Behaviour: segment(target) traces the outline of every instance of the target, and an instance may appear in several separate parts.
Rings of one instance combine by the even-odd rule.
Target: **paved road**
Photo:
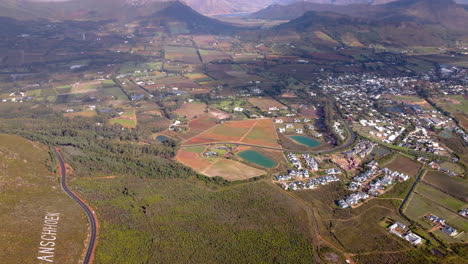
[[[270,147],[263,146],[251,144],[242,143],[238,142],[218,142],[198,144],[186,145],[182,145],[181,148],[198,147],[202,146],[219,145],[231,144],[240,146],[244,146],[260,148],[269,150],[288,151],[297,153],[301,153],[320,154],[333,152],[341,150],[346,148],[353,144],[356,139],[356,135],[355,133],[349,125],[345,122],[345,124],[348,130],[350,135],[349,136],[347,142],[342,145],[336,147],[332,149],[327,150],[311,151],[300,151],[289,149]]]
[[[66,176],[66,170],[65,163],[60,153],[54,147],[54,151],[60,166],[60,174],[62,179],[61,182],[62,189],[72,198],[79,204],[86,213],[88,217],[90,222],[91,230],[89,242],[88,246],[86,250],[86,254],[84,259],[83,264],[87,264],[92,263],[92,258],[94,253],[97,231],[97,219],[95,215],[93,210],[89,207],[77,196],[67,187]]]

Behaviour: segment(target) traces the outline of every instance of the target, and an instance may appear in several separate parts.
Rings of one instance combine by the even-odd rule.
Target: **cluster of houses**
[[[453,120],[438,110],[423,106],[428,104],[423,101],[413,102],[398,98],[400,96],[407,96],[418,97],[415,87],[419,84],[422,78],[406,77],[384,78],[375,76],[350,74],[345,76],[336,77],[328,76],[326,80],[321,79],[317,81],[325,93],[334,95],[338,106],[348,120],[363,127],[368,127],[361,131],[385,143],[394,144],[405,134],[407,128],[414,125],[431,130],[438,128],[450,129],[458,133],[468,143],[468,135],[461,129],[456,129],[457,126]],[[406,140],[402,144],[409,148],[439,154],[444,153],[437,141],[432,134],[424,135],[424,138],[418,138],[418,130],[406,136]],[[428,82],[424,85],[436,84],[443,91],[447,90],[447,94],[459,94],[459,87],[452,91],[447,89],[459,86],[456,79],[451,82]]]
[[[288,190],[313,189],[321,185],[325,185],[330,183],[339,181],[339,178],[335,175],[325,175],[327,176],[322,176],[306,180],[307,181],[297,181],[286,183],[281,183],[280,185],[283,189]]]
[[[409,179],[409,176],[405,174],[385,168],[380,169],[378,164],[375,160],[366,165],[367,169],[363,172],[354,177],[352,182],[348,185],[348,189],[352,191],[360,191],[350,195],[344,199],[337,201],[338,205],[342,208],[348,208],[354,206],[367,199],[371,197],[379,196],[384,193],[386,189],[397,181],[405,181]]]
[[[347,196],[343,199],[338,201],[337,203],[339,207],[344,208],[349,208],[354,206],[358,204],[362,201],[368,200],[369,196],[367,193],[363,192],[356,192],[358,193],[354,193]]]
[[[456,126],[454,130],[463,140],[465,144],[468,144],[468,134],[462,129],[458,126]]]
[[[303,154],[300,156],[296,154],[292,153],[287,153],[287,157],[294,169],[288,170],[288,174],[276,175],[273,178],[277,181],[283,182],[279,184],[283,189],[288,190],[315,189],[318,186],[327,184],[333,182],[339,181],[339,178],[335,175],[342,173],[340,169],[334,168],[326,169],[325,172],[327,175],[304,180],[305,178],[309,178],[311,175],[309,171],[317,171],[319,168],[318,164],[314,157],[309,154]],[[301,162],[301,157],[305,164],[305,165]],[[285,182],[283,181],[293,181],[291,182]]]
[[[303,154],[302,157],[304,160],[309,170],[310,169],[312,171],[317,171],[318,169],[318,164],[315,159],[308,154]]]
[[[405,130],[405,127],[398,127],[398,128],[392,125],[379,125],[376,123],[383,123],[383,121],[378,119],[374,120],[367,120],[363,119],[358,122],[363,126],[367,126],[374,127],[372,128],[376,131],[369,131],[369,134],[381,139],[385,143],[391,143],[395,141]]]
[[[274,178],[276,181],[288,181],[294,179],[298,179],[309,178],[310,176],[310,174],[308,170],[304,169],[295,169],[291,170],[288,170],[288,173],[286,174],[279,175],[275,175]]]
[[[338,137],[342,140],[345,140],[346,136],[345,135],[346,132],[345,131],[342,127],[341,123],[340,123],[336,121],[335,121],[333,125],[333,130]]]
[[[300,160],[297,156],[296,154],[289,152],[288,154],[287,152],[287,157],[290,162],[294,168],[298,169],[302,169],[302,164]]]
[[[416,127],[414,131],[412,131],[404,138],[402,143],[398,144],[401,146],[419,151],[432,153],[440,155],[445,149],[441,145],[430,136],[428,130],[423,127]]]
[[[369,184],[370,189],[368,190],[368,194],[372,195],[373,196],[378,196],[385,192],[386,188],[394,183],[396,180],[405,181],[409,179],[409,176],[405,174],[397,172],[398,171],[393,171],[387,168],[383,168],[382,171],[384,174],[384,176],[377,179]]]
[[[17,93],[13,93],[9,94],[9,98],[3,99],[2,98],[2,102],[12,102],[21,103],[26,100],[25,95],[25,93],[23,92],[19,92]]]
[[[406,225],[403,224],[399,222],[395,223],[389,227],[389,232],[409,242],[413,245],[417,246],[423,242],[423,239],[419,236],[415,234],[407,229]]]
[[[285,127],[282,127],[278,128],[278,132],[281,133],[286,133],[287,129],[294,129],[295,133],[298,134],[302,134],[304,133],[304,129],[302,128],[298,128],[293,124],[303,123],[305,128],[310,129],[308,130],[313,130],[315,129],[313,125],[311,123],[310,125],[311,119],[307,118],[302,119],[298,118],[294,118],[293,123],[287,123],[286,122]],[[274,122],[278,124],[283,124],[285,120],[281,119],[275,119]]]
[[[203,155],[206,157],[213,157],[218,156],[217,152],[211,151],[207,151],[206,153],[205,151]]]
[[[429,214],[424,217],[426,220],[435,224],[441,228],[442,232],[443,232],[452,237],[454,237],[458,235],[459,233],[456,229],[450,226],[445,223],[445,219],[441,218],[431,214]]]
[[[347,151],[343,153],[347,158],[351,158],[355,156],[357,156],[361,158],[363,158],[367,156],[372,152],[374,148],[377,144],[371,142],[367,140],[362,140],[355,146],[350,150]]]
[[[428,163],[428,167],[429,166],[434,169],[436,169],[449,175],[454,177],[459,175],[455,172],[445,168],[442,168],[440,162],[434,161],[432,161]]]

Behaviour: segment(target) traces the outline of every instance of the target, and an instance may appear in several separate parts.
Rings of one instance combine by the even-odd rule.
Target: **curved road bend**
[[[67,187],[66,180],[66,170],[65,163],[61,155],[55,147],[54,151],[60,166],[61,184],[63,190],[72,198],[79,204],[86,213],[90,222],[91,232],[88,246],[86,250],[86,254],[82,264],[88,264],[92,263],[92,258],[94,253],[97,231],[97,219],[95,215],[93,210],[87,205]]]
[[[346,123],[345,124],[348,129],[350,135],[349,136],[347,142],[340,146],[338,146],[332,149],[319,151],[298,151],[289,149],[270,147],[256,145],[236,142],[217,142],[197,144],[187,145],[182,145],[181,148],[197,147],[204,146],[216,145],[231,144],[242,146],[254,147],[264,149],[271,150],[284,151],[288,151],[298,153],[302,153],[319,154],[328,153],[341,150],[346,148],[353,144],[356,139],[356,135],[355,133],[350,126]]]

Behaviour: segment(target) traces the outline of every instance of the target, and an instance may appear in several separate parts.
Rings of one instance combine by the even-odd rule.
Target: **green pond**
[[[239,152],[238,156],[245,160],[249,162],[251,162],[266,168],[272,168],[276,166],[276,162],[263,155],[258,152],[250,150]]]
[[[315,147],[321,144],[320,143],[320,142],[311,138],[304,136],[290,136],[291,139],[301,144],[305,145],[309,147]]]

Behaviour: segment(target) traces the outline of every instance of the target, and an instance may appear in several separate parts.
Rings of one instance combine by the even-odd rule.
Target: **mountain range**
[[[253,18],[275,20],[291,20],[299,18],[309,11],[320,12],[330,12],[356,18],[369,19],[375,22],[409,22],[409,21],[427,24],[427,23],[438,24],[453,30],[463,30],[468,20],[468,13],[466,7],[457,3],[452,0],[403,0],[380,5],[371,5],[357,4],[341,6],[326,4],[321,4],[306,2],[299,2],[284,6],[278,5],[273,5],[248,17]]]
[[[249,31],[251,35],[257,34],[262,39],[268,38],[275,39],[279,38],[289,41],[288,36],[312,42],[327,47],[345,46],[366,47],[374,45],[407,47],[412,46],[442,46],[468,35],[468,29],[465,25],[468,20],[468,12],[465,6],[457,3],[452,0],[401,0],[379,5],[360,4],[344,5],[335,5],[300,2],[282,6],[276,4],[254,14],[250,17],[274,20],[279,19],[290,21],[268,30],[249,30],[235,27],[227,23],[202,15],[184,2],[178,1],[163,2],[151,0],[93,0],[71,1],[52,3],[34,3],[10,0],[0,0],[0,4],[10,9],[0,8],[0,16],[7,16],[16,19],[39,19],[68,20],[78,19],[85,20],[112,20],[135,21],[154,26],[167,26],[171,23],[176,22],[182,23],[193,33],[229,33],[233,31]]]
[[[271,39],[277,42],[289,43],[295,41],[304,41],[308,43],[313,43],[316,47],[333,48],[346,46],[351,47],[369,47],[376,46],[406,48],[408,47],[425,46],[439,47],[454,44],[456,40],[468,37],[468,29],[464,26],[468,20],[468,12],[464,7],[450,0],[401,0],[394,2],[375,6],[351,5],[344,7],[336,7],[332,10],[329,5],[312,5],[316,10],[306,11],[299,17],[261,33],[260,39]],[[279,13],[271,12],[272,16]]]

